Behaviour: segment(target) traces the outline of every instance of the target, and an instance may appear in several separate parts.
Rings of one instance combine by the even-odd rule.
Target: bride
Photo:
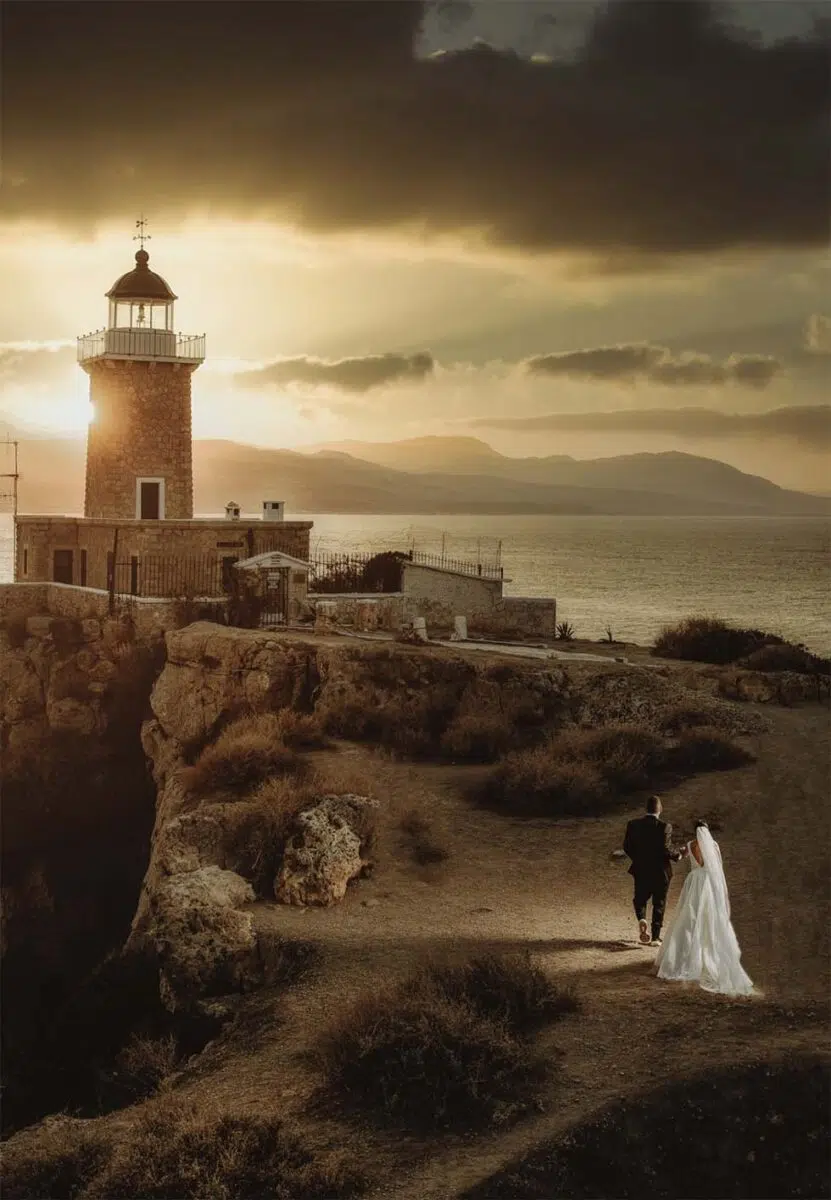
[[[706,823],[700,820],[696,823],[694,840],[688,844],[690,870],[678,901],[671,929],[657,956],[658,977],[666,980],[698,982],[705,990],[731,995],[749,995],[753,990],[753,983],[741,965],[741,950],[730,919],[730,903],[720,850]]]

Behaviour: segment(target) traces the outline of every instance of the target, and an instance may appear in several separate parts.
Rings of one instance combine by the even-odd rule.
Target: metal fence
[[[309,585],[311,591],[322,594],[365,593],[392,593],[400,591],[403,585],[403,569],[407,562],[490,580],[502,580],[503,568],[495,563],[489,564],[414,551],[404,552],[386,551],[381,553],[361,552],[348,553],[318,552],[313,556]]]
[[[109,554],[108,569],[108,590],[120,597],[180,598],[185,597],[221,597],[229,591],[232,581],[233,559],[223,560],[207,556],[174,556],[152,555],[134,556],[127,560],[114,563]]]
[[[183,621],[208,619],[231,625],[272,627],[285,624],[288,618],[288,568],[268,572],[265,585],[250,572],[239,572],[234,568],[238,557],[142,555],[116,562],[110,553],[107,566],[107,583],[111,607],[128,608],[142,597],[180,601]]]

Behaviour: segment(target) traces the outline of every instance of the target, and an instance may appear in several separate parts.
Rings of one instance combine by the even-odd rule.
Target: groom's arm
[[[624,852],[628,857],[632,858],[632,827],[631,822],[627,824],[623,845]]]
[[[672,846],[672,825],[668,822],[665,827],[665,852],[669,860],[677,862],[684,856],[686,849],[684,848],[677,849]]]

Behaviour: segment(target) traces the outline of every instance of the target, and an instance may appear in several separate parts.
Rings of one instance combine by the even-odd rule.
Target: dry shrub
[[[225,728],[214,743],[203,750],[192,767],[185,768],[181,774],[182,784],[194,796],[221,794],[230,799],[247,796],[258,785],[272,777],[301,774],[304,765],[294,749],[287,745],[282,736],[284,728],[292,737],[298,734],[278,713],[238,718]]]
[[[666,758],[668,768],[685,775],[708,771],[733,769],[755,761],[755,755],[713,727],[701,727],[687,730],[680,735],[677,744],[667,749]]]
[[[740,665],[747,669],[764,672],[774,672],[789,671],[804,674],[821,674],[828,675],[831,668],[831,660],[814,655],[803,648],[789,643],[765,645],[754,651],[741,660]]]
[[[420,975],[385,993],[367,995],[322,1040],[318,1050],[324,1078],[323,1097],[355,1116],[359,1114],[383,1125],[428,1133],[443,1130],[461,1131],[502,1124],[530,1108],[551,1064],[537,1059],[523,1038],[541,1021],[563,1016],[565,1010],[554,1002],[554,989],[547,985],[552,1004],[546,1009],[546,980],[525,960],[514,959],[501,965],[495,960],[476,960],[461,968],[426,968]]]
[[[483,763],[494,762],[517,744],[517,735],[515,726],[506,713],[459,713],[452,719],[440,739],[440,753],[449,759]]]
[[[313,807],[325,796],[370,795],[364,775],[337,764],[330,768],[322,767],[300,777],[280,777],[268,779],[257,787],[247,802],[240,806],[240,819],[235,829],[229,849],[236,857],[236,870],[251,882],[258,894],[271,896],[275,876],[280,866],[287,843],[299,814]],[[370,857],[375,848],[377,836],[375,809],[368,806],[344,807],[344,815],[361,843],[361,852],[364,857]]]
[[[611,791],[625,793],[648,787],[660,770],[663,750],[663,740],[649,730],[633,725],[611,725],[597,729],[569,729],[555,736],[550,743],[552,756],[563,762],[587,762],[595,764]]]
[[[104,1167],[111,1151],[100,1135],[80,1132],[78,1122],[59,1118],[42,1127],[36,1142],[21,1145],[7,1144],[2,1149],[2,1194],[5,1200],[72,1200],[83,1194],[87,1186]]]
[[[731,626],[724,620],[702,616],[687,617],[675,626],[664,628],[654,643],[652,653],[660,657],[720,664],[732,663],[767,645],[773,644],[780,645],[784,644],[781,637],[758,630],[739,629]]]
[[[556,816],[592,814],[607,806],[610,798],[608,786],[597,766],[588,761],[558,761],[552,757],[550,743],[535,749],[512,754],[500,763],[477,794],[481,801],[498,809],[525,816]]]
[[[711,724],[714,718],[713,709],[680,704],[666,711],[659,720],[659,727],[662,733],[671,736],[676,735],[686,730]]]
[[[134,1033],[116,1057],[110,1083],[125,1095],[125,1104],[156,1092],[166,1077],[170,1075],[176,1066],[179,1056],[176,1038],[171,1034],[160,1037],[154,1037]]]
[[[263,723],[272,716],[276,736],[286,745],[295,750],[307,750],[324,748],[328,743],[318,719],[314,715],[301,713],[289,708],[283,708],[275,714],[268,714],[258,720]]]
[[[435,840],[430,826],[426,819],[414,809],[403,816],[399,824],[405,845],[414,862],[421,866],[434,865],[444,861],[448,858],[448,851]]]
[[[315,1200],[360,1195],[368,1184],[347,1162],[345,1155],[318,1156],[280,1121],[266,1117],[199,1111],[194,1106],[172,1099],[154,1104],[141,1115],[130,1134],[117,1145],[109,1163],[84,1194],[103,1200],[172,1200],[296,1200]]]
[[[534,963],[530,954],[483,955],[461,965],[433,966],[425,972],[426,985],[435,988],[450,1001],[468,1004],[481,1016],[504,1024],[517,1035],[526,1036],[551,1023],[579,1010],[579,1003],[571,990],[557,988],[541,967]]]

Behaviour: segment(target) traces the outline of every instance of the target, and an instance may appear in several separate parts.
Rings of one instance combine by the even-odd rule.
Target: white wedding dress
[[[704,865],[699,865],[691,851],[688,857],[690,871],[684,883],[668,935],[657,956],[658,977],[667,980],[696,982],[707,991],[739,996],[748,995],[753,992],[753,983],[741,965],[741,950],[731,922],[729,898],[720,850],[708,829],[698,828],[696,837]]]

